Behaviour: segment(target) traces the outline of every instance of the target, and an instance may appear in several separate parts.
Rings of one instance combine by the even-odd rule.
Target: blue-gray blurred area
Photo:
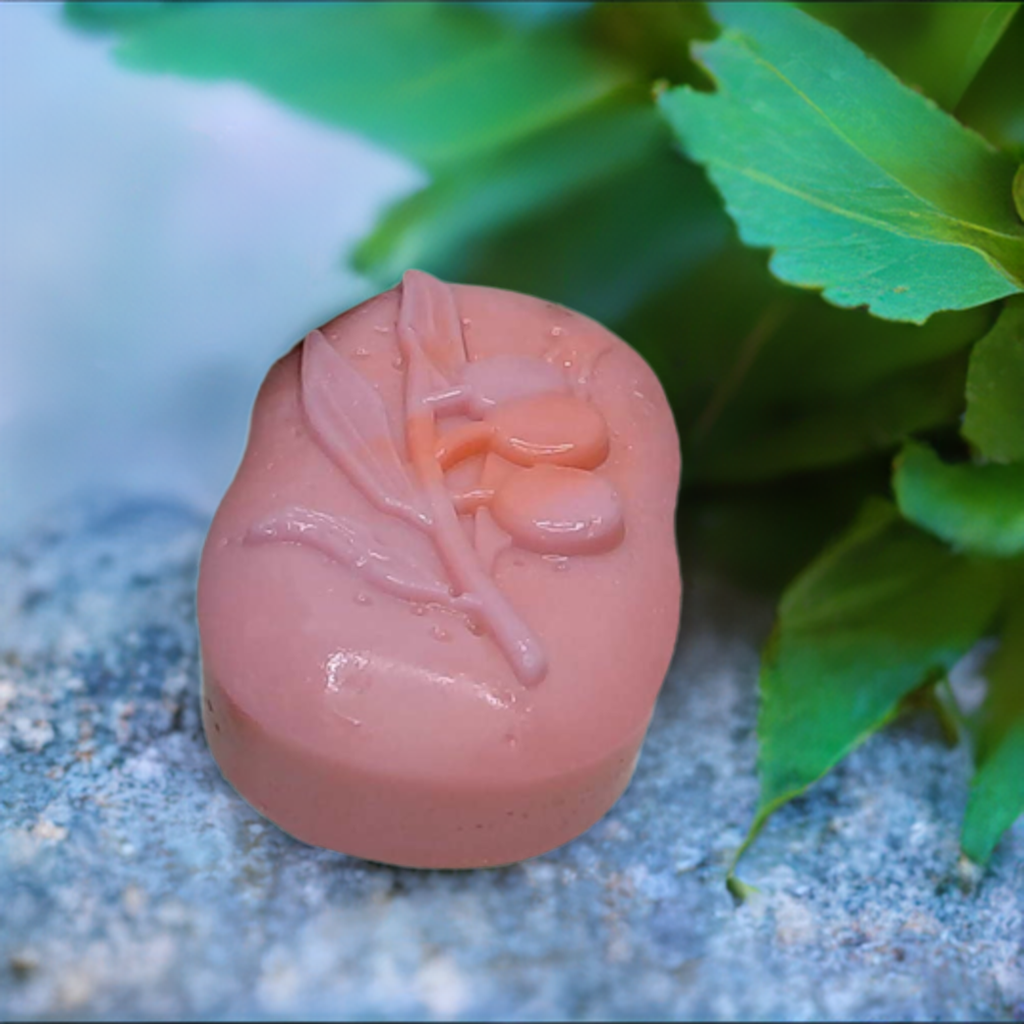
[[[111,40],[76,32],[63,21],[58,4],[0,4],[0,534],[74,494],[97,489],[176,496],[210,512],[229,481],[243,449],[252,399],[267,366],[310,328],[364,296],[370,287],[344,267],[344,252],[371,227],[384,205],[422,183],[421,171],[358,137],[307,120],[243,85],[134,74],[110,60]]]

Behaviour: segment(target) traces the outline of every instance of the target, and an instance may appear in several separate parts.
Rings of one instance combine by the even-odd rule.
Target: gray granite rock
[[[588,834],[558,851],[514,867],[466,873],[398,871],[303,846],[261,819],[223,781],[205,746],[199,723],[193,587],[205,520],[180,506],[140,501],[79,504],[0,545],[0,1018],[584,1019],[622,1018],[1024,1019],[1024,827],[1006,837],[985,877],[969,878],[957,869],[957,829],[966,794],[966,755],[944,748],[928,718],[905,721],[872,740],[808,796],[775,816],[740,872],[760,893],[737,906],[724,888],[724,871],[754,808],[756,646],[770,620],[770,608],[704,576],[690,583],[680,647],[634,781],[616,808]]]

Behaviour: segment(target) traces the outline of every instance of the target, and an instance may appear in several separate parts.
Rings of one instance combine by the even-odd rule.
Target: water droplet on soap
[[[414,604],[411,608],[412,614],[417,616],[421,616],[425,615],[427,610],[425,605],[420,604]]]
[[[477,636],[483,636],[485,631],[483,625],[483,624],[471,618],[467,623],[467,628],[472,635]]]
[[[354,596],[355,603],[364,606],[368,606],[372,604],[372,600],[369,595],[363,592],[357,592]]]
[[[507,733],[504,737],[504,741],[509,747],[515,749],[518,745],[518,740],[516,736],[511,733]]]
[[[359,652],[342,650],[334,653],[327,658],[325,665],[325,690],[333,695],[354,693],[358,694],[366,692],[374,683],[369,657]]]
[[[556,326],[551,329],[551,335],[555,337],[560,337],[563,333],[563,328]]]
[[[451,634],[446,630],[436,625],[431,628],[431,635],[435,640],[443,642],[451,640]]]
[[[389,333],[391,327],[384,325],[375,325],[373,330],[379,333]]]
[[[547,554],[542,556],[543,560],[552,566],[555,571],[566,571],[569,567],[569,560],[568,556]]]
[[[470,318],[462,318],[461,323],[463,327],[470,327],[472,322]]]
[[[370,353],[369,349],[363,347],[359,347],[354,350],[354,356],[361,359],[369,357]]]
[[[392,360],[392,365],[394,369],[399,370],[403,369],[405,365],[405,361],[402,356],[398,356]]]

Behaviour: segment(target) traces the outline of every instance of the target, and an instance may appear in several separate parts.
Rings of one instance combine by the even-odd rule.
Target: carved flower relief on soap
[[[443,578],[397,547],[380,543],[369,523],[292,504],[249,528],[248,542],[291,542],[311,546],[358,574],[367,585],[409,602],[438,605],[459,612],[493,640],[523,686],[537,685],[547,672],[547,658],[540,640],[493,580],[495,553],[510,545],[551,557],[599,555],[619,545],[625,533],[624,510],[614,486],[596,471],[609,455],[609,431],[604,415],[589,398],[589,381],[600,352],[578,353],[557,337],[546,358],[508,354],[469,362],[453,288],[422,272],[404,274],[396,326],[404,378],[404,430],[407,459],[395,447],[387,409],[375,387],[316,330],[304,340],[301,368],[302,406],[314,439],[379,513],[399,519],[429,538],[445,571]],[[483,455],[483,469],[474,488],[455,492],[445,474],[469,458]],[[455,415],[469,421],[442,433],[438,423]],[[474,531],[464,529],[463,517],[472,517]]]

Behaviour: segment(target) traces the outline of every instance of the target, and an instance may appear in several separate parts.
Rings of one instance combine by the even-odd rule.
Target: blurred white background
[[[312,327],[368,294],[368,285],[344,268],[344,256],[388,203],[423,183],[421,171],[362,140],[297,116],[245,86],[136,74],[113,63],[108,39],[79,34],[62,24],[59,4],[0,4],[0,535],[73,493],[96,487],[177,496],[211,512],[232,475],[244,444],[250,406],[268,365]]]

